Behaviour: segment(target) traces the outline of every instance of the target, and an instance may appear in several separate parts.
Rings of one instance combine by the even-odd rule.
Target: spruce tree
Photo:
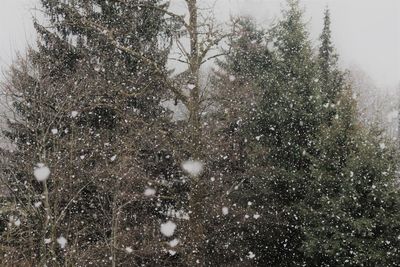
[[[169,207],[175,203],[166,196],[176,187],[171,178],[179,167],[172,157],[170,145],[172,126],[169,122],[169,114],[159,104],[164,95],[163,88],[167,73],[164,68],[168,51],[168,35],[163,10],[166,6],[155,1],[52,1],[43,0],[42,4],[52,27],[35,25],[40,38],[37,51],[31,51],[27,59],[12,70],[7,90],[15,95],[14,105],[17,116],[17,121],[10,121],[7,135],[16,147],[14,153],[9,153],[5,168],[11,192],[11,201],[19,205],[12,216],[22,222],[20,227],[7,228],[4,233],[10,237],[7,244],[9,254],[5,258],[6,263],[18,262],[23,259],[34,265],[48,264],[54,266],[67,264],[80,265],[122,265],[134,262],[141,264],[154,264],[172,258],[164,251],[160,226]],[[124,45],[129,46],[141,57],[135,57],[116,48],[109,38],[88,26],[89,21],[114,33]],[[45,171],[50,170],[49,180],[35,181],[34,170]],[[143,64],[148,58],[157,63],[157,71],[154,65]],[[140,9],[138,3],[155,7],[150,9]],[[33,245],[25,246],[26,242]]]
[[[307,258],[307,266],[331,266],[335,265],[346,266],[395,266],[399,261],[398,253],[399,241],[396,237],[400,231],[398,220],[400,215],[399,204],[399,191],[396,185],[396,154],[390,142],[382,137],[379,131],[365,128],[357,119],[356,104],[352,97],[351,87],[345,83],[344,75],[336,66],[337,57],[333,52],[333,48],[329,33],[331,28],[328,10],[325,14],[324,30],[321,36],[320,59],[321,87],[325,96],[328,98],[324,106],[330,113],[329,122],[322,127],[316,139],[317,154],[312,160],[312,173],[306,199],[303,204],[305,221],[302,228],[305,235],[303,249]]]
[[[318,81],[318,68],[313,56],[311,46],[303,19],[303,12],[300,7],[298,1],[288,1],[288,9],[283,11],[283,17],[272,30],[271,37],[273,44],[274,61],[259,83],[263,94],[254,126],[254,135],[264,155],[259,158],[263,171],[259,172],[253,182],[257,186],[255,190],[266,201],[271,204],[257,203],[265,206],[262,215],[269,224],[264,227],[264,235],[263,246],[267,248],[262,254],[260,261],[270,265],[294,266],[303,265],[303,256],[300,250],[303,238],[301,227],[304,219],[298,204],[303,202],[306,195],[312,163],[308,155],[315,155],[315,136],[322,121],[320,85]]]
[[[324,24],[322,32],[320,36],[320,42],[321,44],[319,48],[318,59],[319,81],[321,85],[322,101],[325,108],[323,112],[326,114],[326,120],[330,120],[335,115],[334,108],[335,101],[343,89],[345,82],[345,76],[343,72],[339,70],[338,63],[338,56],[333,45],[332,39],[331,26],[330,10],[327,8],[324,14]]]
[[[262,207],[252,203],[258,198],[250,187],[254,168],[253,161],[255,150],[250,150],[251,136],[248,129],[255,115],[256,106],[259,101],[261,93],[257,85],[258,78],[265,74],[271,62],[267,59],[271,56],[266,46],[265,31],[257,26],[254,21],[249,18],[235,18],[228,43],[229,49],[223,50],[226,55],[223,59],[218,60],[213,79],[213,92],[214,108],[207,117],[207,132],[212,144],[208,159],[214,181],[211,188],[217,197],[213,200],[214,206],[219,206],[218,215],[210,220],[216,231],[212,231],[208,237],[209,241],[209,253],[213,266],[252,266],[258,263],[258,259],[262,254],[262,249],[258,239],[260,226],[264,222],[259,216]]]

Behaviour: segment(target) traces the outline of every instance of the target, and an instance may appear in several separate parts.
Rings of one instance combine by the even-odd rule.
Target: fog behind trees
[[[371,0],[354,0],[350,1],[336,0],[323,0],[319,1],[303,0],[302,5],[305,9],[312,41],[316,40],[321,30],[321,25],[323,10],[327,5],[332,11],[332,36],[340,57],[339,62],[342,67],[352,71],[352,76],[360,86],[357,91],[360,95],[359,99],[363,114],[370,120],[378,120],[387,129],[391,136],[397,136],[397,119],[393,118],[395,113],[392,108],[397,108],[400,83],[400,1],[392,0],[377,1]],[[0,12],[0,68],[4,71],[15,58],[17,53],[23,53],[28,44],[34,45],[35,35],[32,24],[31,17],[42,18],[40,8],[37,0],[3,0]],[[213,7],[215,19],[221,24],[226,24],[232,16],[240,15],[251,16],[256,19],[257,23],[266,27],[278,19],[285,0],[204,0],[199,3],[204,7]],[[184,15],[185,5],[182,0],[172,0],[170,9]],[[169,66],[180,69],[179,65],[171,62]],[[209,69],[212,64],[207,64]]]

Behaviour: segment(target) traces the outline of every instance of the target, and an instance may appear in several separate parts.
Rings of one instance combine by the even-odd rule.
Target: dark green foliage
[[[318,57],[313,55],[307,32],[302,19],[302,12],[297,1],[289,1],[289,8],[283,12],[283,18],[272,30],[269,36],[272,43],[268,49],[265,42],[253,42],[260,45],[251,51],[265,51],[252,53],[247,50],[246,42],[251,44],[250,34],[244,34],[244,38],[238,38],[240,45],[232,45],[232,59],[228,56],[225,64],[220,64],[226,75],[233,74],[240,78],[236,89],[247,87],[245,91],[262,92],[261,102],[255,101],[259,109],[242,126],[240,133],[247,141],[245,149],[249,151],[246,160],[246,169],[241,189],[232,193],[231,199],[245,208],[248,201],[259,208],[261,216],[253,225],[249,222],[239,231],[243,234],[242,247],[256,254],[255,262],[260,266],[376,266],[380,258],[384,266],[395,266],[398,261],[398,243],[399,229],[396,221],[399,215],[399,198],[395,183],[396,162],[390,143],[382,150],[377,132],[369,132],[357,121],[355,104],[350,87],[345,81],[345,75],[337,66],[337,58],[331,40],[329,10],[325,14],[325,20]],[[234,114],[242,115],[248,106],[243,105]],[[380,188],[373,183],[381,184]]]
[[[235,19],[232,34],[229,41],[229,46],[230,48],[224,51],[227,55],[222,59],[217,61],[217,64],[222,73],[219,72],[215,73],[220,77],[224,77],[229,78],[229,75],[233,75],[235,80],[244,81],[248,82],[257,80],[261,75],[265,74],[264,67],[268,65],[269,52],[265,45],[265,34],[264,30],[259,29],[253,20],[248,17]],[[223,73],[225,71],[229,71],[229,73]]]
[[[398,253],[399,241],[396,237],[400,232],[398,220],[400,214],[399,203],[399,191],[395,182],[398,165],[396,161],[396,154],[390,141],[383,139],[378,131],[365,129],[356,119],[356,107],[355,102],[352,98],[352,92],[344,81],[344,74],[340,72],[336,64],[337,58],[330,40],[330,24],[329,11],[326,10],[324,28],[321,40],[319,63],[322,91],[327,100],[324,106],[327,115],[327,122],[321,128],[316,140],[316,148],[317,154],[312,160],[312,171],[302,212],[305,219],[302,229],[306,233],[302,250],[305,252],[308,266],[374,266],[378,265],[387,266],[395,266],[399,261]]]

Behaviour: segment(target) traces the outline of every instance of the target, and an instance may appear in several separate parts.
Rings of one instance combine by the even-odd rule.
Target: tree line
[[[279,20],[268,28],[259,27],[249,16],[233,19],[228,30],[220,28],[196,0],[185,0],[187,16],[172,12],[164,0],[40,0],[46,23],[34,22],[38,38],[36,48],[31,48],[11,66],[2,88],[11,107],[3,134],[13,146],[1,149],[0,172],[4,192],[0,204],[1,266],[398,266],[400,262],[400,195],[398,183],[398,151],[392,142],[384,137],[381,129],[363,124],[357,117],[357,107],[347,73],[338,67],[338,57],[332,41],[329,10],[326,11],[318,44],[311,43],[301,4],[296,0],[288,0]],[[166,68],[172,59],[187,67],[178,74]],[[205,77],[201,67],[210,60],[216,61],[214,70]],[[184,110],[184,118],[173,116],[176,106]]]

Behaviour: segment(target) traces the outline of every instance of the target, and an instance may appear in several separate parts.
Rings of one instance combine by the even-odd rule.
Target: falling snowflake
[[[64,249],[67,243],[67,239],[65,237],[61,236],[58,238],[56,239],[58,240],[56,240],[59,245],[60,245],[61,249]]]
[[[74,118],[78,116],[78,111],[72,111],[71,113],[71,117]]]
[[[150,197],[150,196],[154,196],[156,194],[156,190],[152,188],[146,188],[144,192],[144,195]]]
[[[229,211],[228,207],[223,207],[222,210],[223,215],[228,215]]]
[[[178,239],[174,239],[170,241],[169,242],[169,246],[171,247],[175,247],[179,244],[179,240]]]
[[[58,130],[59,129],[53,128],[51,131],[53,135],[54,135],[58,134]]]
[[[127,253],[132,253],[133,251],[134,250],[130,247],[126,247],[125,250]]]
[[[176,225],[175,223],[171,221],[167,221],[166,223],[161,224],[161,226],[160,230],[163,235],[167,237],[169,237],[173,236],[177,226]]]
[[[254,253],[250,251],[247,257],[250,259],[251,259],[255,258],[255,254]]]
[[[189,160],[182,163],[182,169],[187,172],[190,176],[195,177],[199,176],[202,173],[203,169],[203,163],[199,161]]]
[[[34,170],[34,175],[37,181],[42,182],[47,180],[50,174],[50,169],[42,163],[38,163]]]

